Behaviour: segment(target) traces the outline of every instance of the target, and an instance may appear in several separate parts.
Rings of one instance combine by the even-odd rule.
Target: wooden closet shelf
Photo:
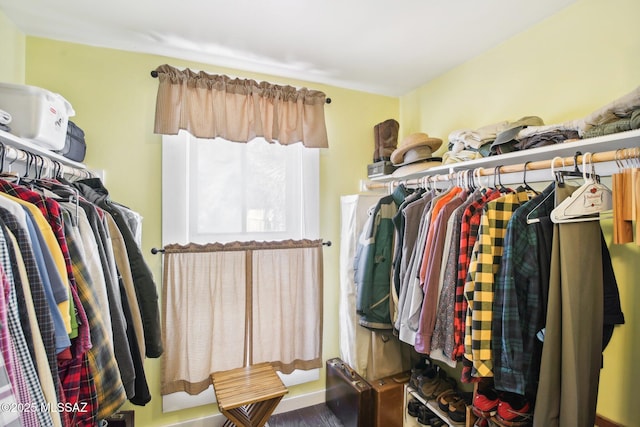
[[[640,129],[628,131],[592,138],[578,140],[524,150],[462,162],[454,163],[438,166],[403,177],[399,179],[389,175],[371,178],[370,181],[390,182],[395,181],[401,182],[428,176],[445,176],[460,171],[478,169],[481,176],[494,175],[496,167],[500,167],[500,173],[520,172],[524,170],[524,164],[527,163],[527,170],[548,169],[552,160],[556,157],[563,158],[567,166],[573,166],[572,160],[576,153],[593,153],[593,162],[603,162],[614,161],[616,150],[640,148]],[[559,162],[554,166],[559,167],[563,164]],[[579,157],[577,162],[581,162],[583,157]],[[603,157],[603,152],[607,152],[606,157]]]

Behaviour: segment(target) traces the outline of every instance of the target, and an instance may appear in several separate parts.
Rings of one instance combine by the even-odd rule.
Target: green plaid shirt
[[[507,226],[501,266],[496,278],[493,315],[493,331],[494,381],[497,388],[524,395],[527,390],[536,388],[537,371],[533,358],[537,352],[536,345],[541,345],[535,335],[545,322],[546,293],[543,289],[543,272],[548,272],[550,261],[550,242],[546,243],[539,238],[540,227],[547,227],[549,238],[552,234],[552,224],[550,220],[527,225],[527,215],[531,214],[533,218],[549,216],[554,207],[554,198],[551,194],[556,184],[551,184],[542,193],[525,204],[514,213]],[[541,247],[549,247],[548,258],[541,258],[539,249]]]

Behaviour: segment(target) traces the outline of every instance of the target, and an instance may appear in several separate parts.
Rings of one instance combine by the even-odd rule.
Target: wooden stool
[[[263,427],[282,398],[288,391],[270,363],[261,363],[246,367],[213,373],[211,377],[219,409],[233,424],[225,422],[225,426],[232,425],[248,427]]]

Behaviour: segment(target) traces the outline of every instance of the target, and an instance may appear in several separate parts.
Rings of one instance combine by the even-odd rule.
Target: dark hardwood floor
[[[293,411],[274,415],[268,420],[268,427],[344,427],[340,421],[328,407],[324,404],[320,404]]]

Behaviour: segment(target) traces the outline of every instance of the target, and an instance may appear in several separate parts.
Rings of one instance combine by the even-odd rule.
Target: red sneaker
[[[498,395],[496,391],[492,389],[487,389],[485,390],[477,390],[476,394],[473,401],[473,405],[472,409],[475,415],[482,418],[489,418],[494,416],[497,412],[500,401]]]
[[[515,403],[510,403],[502,399],[498,405],[496,417],[500,424],[511,427],[519,427],[528,426],[532,422],[533,416],[530,405],[526,400],[518,403],[519,408],[512,407]]]

